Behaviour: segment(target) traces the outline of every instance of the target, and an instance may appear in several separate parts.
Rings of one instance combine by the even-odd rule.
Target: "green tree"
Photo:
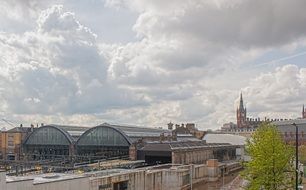
[[[306,163],[306,145],[303,145],[299,146],[299,161],[305,165]]]
[[[294,186],[294,178],[295,174],[292,162],[294,157],[294,149],[290,146],[285,144],[282,138],[280,133],[274,125],[266,123],[264,123],[256,130],[252,136],[248,141],[246,145],[246,152],[250,155],[251,159],[249,162],[245,163],[245,169],[242,173],[242,175],[245,179],[249,181],[248,189],[253,190],[263,189],[267,190],[271,190],[292,189]]]

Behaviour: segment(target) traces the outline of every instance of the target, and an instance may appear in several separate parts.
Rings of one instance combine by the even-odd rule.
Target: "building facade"
[[[16,127],[7,131],[1,131],[0,134],[0,159],[5,160],[18,160],[20,159],[22,150],[21,149],[23,140],[33,131],[33,127],[24,127],[21,125],[20,127]]]
[[[174,164],[201,164],[206,163],[207,160],[212,159],[216,159],[221,162],[221,161],[225,161],[236,160],[236,150],[237,146],[226,143],[207,143],[203,140],[192,141],[188,140],[189,141],[154,141],[144,142],[136,144],[130,147],[130,159],[145,160],[146,163],[154,165],[155,164],[171,163]]]
[[[176,124],[174,124],[171,122],[167,124],[168,126],[168,130],[172,131],[172,133],[181,134],[190,134],[198,139],[200,139],[201,140],[205,134],[205,131],[202,131],[197,128],[196,127],[194,123],[180,124],[182,125]]]
[[[296,141],[296,129],[294,125],[292,124],[296,124],[298,127],[298,145],[306,145],[306,119],[291,119],[293,120],[276,121],[272,123],[275,125],[276,125],[282,136],[284,140],[287,144],[291,144],[295,145]]]

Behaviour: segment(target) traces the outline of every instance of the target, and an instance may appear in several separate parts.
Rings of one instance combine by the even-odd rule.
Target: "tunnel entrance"
[[[128,188],[128,181],[121,181],[123,182],[118,182],[113,184],[113,189],[116,190],[127,190]]]
[[[145,160],[146,163],[150,165],[162,164],[171,163],[172,161],[172,156],[171,151],[164,151],[146,150],[141,150],[137,151],[137,159],[140,160]]]
[[[146,155],[145,158],[145,162],[149,164],[149,165],[162,164],[171,163],[172,161],[171,156],[158,156]]]

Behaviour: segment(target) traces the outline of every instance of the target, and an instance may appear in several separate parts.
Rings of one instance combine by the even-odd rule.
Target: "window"
[[[8,142],[8,146],[13,147],[14,145],[14,141],[9,140]]]
[[[99,190],[103,190],[110,189],[112,187],[111,184],[102,184],[104,185],[99,185]]]
[[[128,181],[121,181],[123,182],[114,183],[113,189],[116,190],[127,190],[128,188]]]
[[[187,174],[183,176],[182,175],[182,179],[183,185],[182,183],[183,186],[189,184],[190,182],[190,176],[191,175]]]

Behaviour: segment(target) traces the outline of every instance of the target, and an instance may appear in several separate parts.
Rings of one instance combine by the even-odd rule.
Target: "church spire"
[[[243,102],[242,91],[240,94],[240,101],[239,106],[239,110],[244,110]]]

